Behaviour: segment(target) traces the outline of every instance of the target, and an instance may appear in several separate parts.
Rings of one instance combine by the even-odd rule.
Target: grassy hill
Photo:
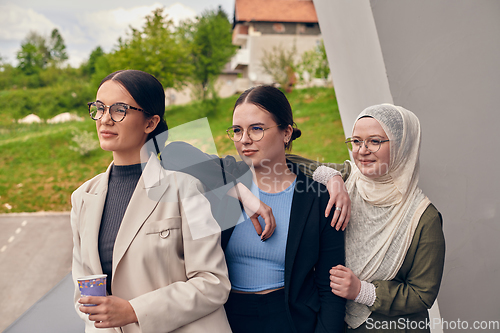
[[[60,124],[4,125],[0,127],[0,213],[46,211],[67,211],[71,209],[70,196],[73,191],[86,180],[105,170],[112,160],[112,154],[99,148],[84,156],[69,148],[78,146],[72,139],[76,134],[88,131],[97,140],[94,121],[87,117],[84,122],[73,122]],[[339,162],[348,158],[348,151],[343,143],[345,139],[333,88],[311,88],[302,90],[297,90],[288,95],[293,109],[295,122],[302,131],[302,136],[294,142],[292,152],[320,161]],[[207,116],[219,155],[236,154],[233,143],[227,137],[225,131],[231,124],[233,106],[237,96],[221,100],[218,110],[215,114],[208,114],[196,103],[168,108],[166,112],[167,122],[170,128]]]

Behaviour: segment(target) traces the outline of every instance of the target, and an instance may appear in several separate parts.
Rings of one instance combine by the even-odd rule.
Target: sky
[[[34,31],[49,38],[52,29],[57,28],[64,39],[69,57],[68,63],[74,67],[78,67],[82,62],[87,60],[92,50],[99,46],[107,53],[116,45],[119,37],[126,37],[130,27],[141,28],[145,21],[144,17],[152,12],[155,8],[163,7],[168,16],[176,22],[185,19],[193,18],[207,9],[216,9],[220,4],[232,20],[234,8],[234,0],[146,0],[139,1],[133,0],[82,0],[78,1],[68,0],[0,0],[0,55],[4,61],[17,66],[16,54],[20,49],[22,42],[30,31]]]

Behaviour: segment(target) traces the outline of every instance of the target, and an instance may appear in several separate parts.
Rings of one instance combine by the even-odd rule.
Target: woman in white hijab
[[[433,304],[437,296],[443,272],[445,249],[441,215],[418,186],[419,172],[419,155],[421,136],[420,124],[415,114],[401,107],[387,104],[368,107],[359,115],[353,127],[352,137],[345,141],[352,152],[352,162],[347,160],[348,178],[346,184],[351,200],[351,218],[345,233],[346,255],[346,266],[336,266],[331,269],[331,287],[334,294],[348,299],[345,319],[348,331],[365,332],[430,332],[428,310]],[[315,179],[326,183],[332,172],[331,168],[339,165],[330,164],[318,167],[313,175]]]

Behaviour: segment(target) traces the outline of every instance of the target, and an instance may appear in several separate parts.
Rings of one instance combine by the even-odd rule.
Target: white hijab
[[[417,186],[419,177],[419,156],[421,131],[418,119],[413,113],[401,107],[388,104],[370,106],[362,112],[355,121],[366,116],[372,117],[379,122],[390,140],[390,163],[388,173],[374,180],[363,175],[355,164],[351,162],[352,172],[346,184],[352,202],[352,215],[345,234],[346,242],[346,264],[360,280],[371,282],[377,280],[390,280],[394,278],[402,265],[421,216],[430,203],[428,199]],[[347,300],[345,320],[350,327],[357,328],[370,316],[371,312],[367,306]]]

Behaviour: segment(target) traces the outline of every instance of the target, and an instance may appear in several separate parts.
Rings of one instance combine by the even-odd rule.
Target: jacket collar
[[[108,188],[108,183],[109,177],[113,163],[111,163],[98,182],[84,193],[82,198],[83,202],[83,206],[85,210],[82,221],[84,228],[82,232],[82,238],[84,241],[85,246],[82,246],[82,258],[83,262],[89,262],[89,265],[97,275],[98,274],[102,273],[102,267],[100,262],[100,258],[98,250],[98,239],[101,220]]]

